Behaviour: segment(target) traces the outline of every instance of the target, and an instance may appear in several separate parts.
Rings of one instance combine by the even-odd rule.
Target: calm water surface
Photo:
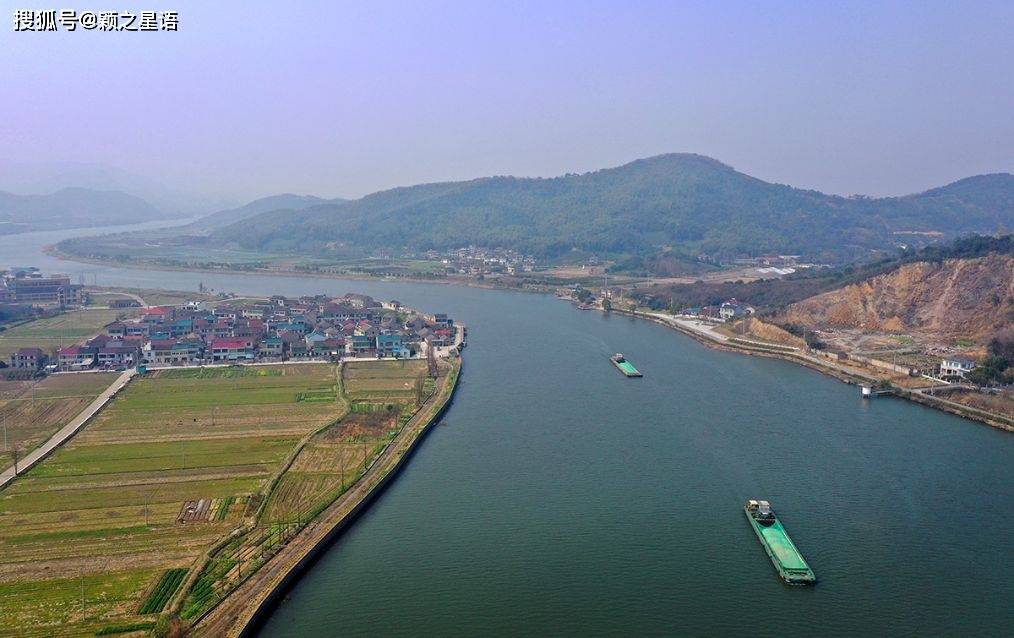
[[[686,635],[1014,635],[1014,538],[1009,523],[1014,497],[1014,436],[897,399],[861,400],[855,388],[789,363],[708,350],[685,336],[646,322],[578,310],[552,297],[425,284],[143,271],[59,262],[40,255],[38,248],[72,232],[0,237],[0,262],[42,266],[106,284],[195,289],[200,281],[212,288],[250,294],[342,293],[355,290],[433,311],[447,311],[471,327],[462,385],[443,423],[429,435],[401,477],[297,585],[260,631],[263,637],[357,636]],[[814,589],[782,586],[739,507],[750,497],[769,498],[821,581]],[[638,381],[622,378],[606,358],[620,350],[647,376]]]

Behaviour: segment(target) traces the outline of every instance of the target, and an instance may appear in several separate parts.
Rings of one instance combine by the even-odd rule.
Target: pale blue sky
[[[896,194],[917,191],[976,173],[1014,170],[1014,2],[721,3],[717,2],[343,2],[215,1],[27,2],[3,0],[5,28],[0,32],[0,158],[21,161],[82,161],[114,165],[184,187],[245,199],[283,191],[352,197],[390,186],[497,174],[552,175],[602,168],[653,154],[682,151],[707,154],[763,179],[839,193]],[[14,33],[10,24],[14,8],[176,9],[181,24],[179,33]]]

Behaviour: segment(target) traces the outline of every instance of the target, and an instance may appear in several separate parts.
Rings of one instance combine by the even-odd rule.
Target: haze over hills
[[[168,185],[148,176],[102,164],[79,162],[24,162],[0,159],[0,190],[25,195],[43,195],[62,189],[75,187],[101,191],[121,191],[141,198],[156,205],[160,210],[177,217],[203,215],[236,205],[236,199],[191,191],[184,188]]]
[[[918,244],[971,232],[991,233],[1014,224],[1014,175],[1002,174],[976,176],[919,194],[888,198],[842,197],[758,180],[711,158],[690,154],[671,154],[638,160],[619,167],[554,178],[487,177],[468,181],[426,184],[383,191],[352,201],[318,205],[282,214],[271,211],[213,231],[208,241],[247,250],[328,254],[376,249],[417,251],[473,245],[510,248],[554,260],[574,250],[612,256],[656,256],[670,253],[690,259],[703,253],[716,259],[776,253],[801,255],[812,260],[838,262],[866,258],[881,251],[893,251],[899,243]]]
[[[76,187],[68,187],[47,195],[19,195],[0,191],[0,233],[4,234],[40,230],[137,223],[170,217],[144,199],[118,191],[102,191]]]
[[[291,194],[287,193],[260,198],[239,207],[220,211],[201,218],[193,224],[193,228],[208,230],[226,226],[268,212],[287,210],[294,211],[300,210],[313,206],[328,204],[337,204],[347,201],[339,198],[329,200],[315,196]]]

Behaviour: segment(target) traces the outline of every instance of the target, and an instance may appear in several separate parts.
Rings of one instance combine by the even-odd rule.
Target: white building
[[[975,367],[975,362],[969,358],[958,356],[953,356],[942,359],[940,366],[940,376],[943,378],[965,378],[965,375]]]
[[[741,317],[747,314],[751,314],[753,312],[753,308],[742,304],[734,298],[722,303],[719,309],[719,315],[723,320],[727,320]]]

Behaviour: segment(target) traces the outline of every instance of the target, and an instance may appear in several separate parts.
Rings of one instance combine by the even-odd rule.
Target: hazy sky
[[[897,194],[917,191],[976,173],[1014,170],[1014,2],[746,2],[410,2],[177,1],[57,2],[3,0],[5,29],[0,30],[0,159],[97,162],[135,171],[179,187],[245,198],[286,191],[331,196],[356,196],[395,185],[502,174],[547,176],[617,165],[639,157],[676,151],[707,154],[763,179],[838,193]],[[14,33],[11,24],[14,8],[105,10],[177,9],[181,17],[178,33]]]

